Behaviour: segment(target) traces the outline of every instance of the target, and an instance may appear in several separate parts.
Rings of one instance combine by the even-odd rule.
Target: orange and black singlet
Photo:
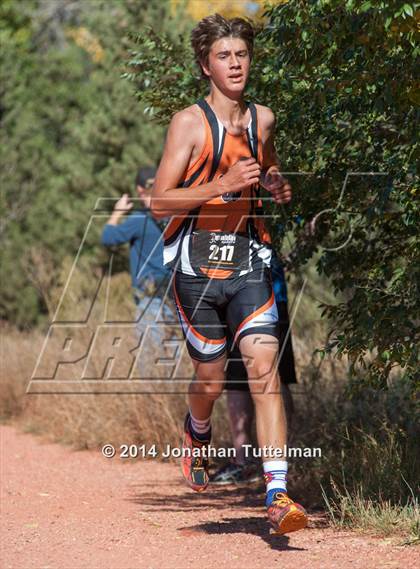
[[[190,356],[197,361],[208,362],[220,357],[227,349],[226,327],[230,329],[234,343],[238,346],[243,336],[261,334],[272,336],[279,340],[278,313],[274,295],[270,268],[271,254],[271,242],[260,217],[255,216],[255,207],[261,209],[261,202],[255,198],[255,190],[251,188],[235,194],[230,192],[209,201],[184,216],[174,217],[167,226],[164,237],[164,263],[174,270],[171,294],[176,307]],[[229,134],[206,101],[200,99],[199,104],[206,127],[206,141],[200,156],[189,168],[182,185],[187,193],[191,188],[200,186],[223,174],[240,159],[252,156],[263,165],[261,137],[258,129],[255,105],[249,104],[251,119],[245,133],[237,136]]]
[[[164,235],[164,266],[186,275],[207,277],[213,279],[227,279],[245,275],[260,268],[270,267],[271,255],[271,241],[261,216],[256,216],[256,211],[261,210],[261,203],[258,199],[256,188],[250,188],[236,193],[228,192],[222,196],[212,199],[186,214],[174,216],[165,228]],[[254,157],[261,166],[264,162],[260,129],[258,127],[256,106],[252,103],[247,103],[252,117],[244,134],[234,135],[229,133],[206,101],[202,99],[197,102],[201,110],[206,132],[205,143],[200,156],[189,167],[181,184],[187,193],[191,188],[197,188],[221,176],[240,159]]]

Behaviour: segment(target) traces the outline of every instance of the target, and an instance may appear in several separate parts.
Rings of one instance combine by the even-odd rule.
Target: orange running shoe
[[[306,511],[300,504],[296,503],[284,492],[276,492],[273,500],[267,509],[268,518],[277,535],[281,535],[302,529],[306,527],[308,522],[308,517]]]
[[[184,478],[192,489],[197,492],[202,492],[207,488],[209,481],[208,464],[208,460],[203,450],[209,445],[210,441],[199,441],[193,438],[189,429],[189,414],[186,415],[184,426],[184,435],[182,444],[181,465],[182,471]]]

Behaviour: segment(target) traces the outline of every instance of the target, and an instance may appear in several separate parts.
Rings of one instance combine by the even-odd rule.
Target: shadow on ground
[[[274,550],[280,551],[293,550],[305,551],[307,549],[301,547],[289,546],[289,536],[278,536],[274,534],[270,534],[269,525],[265,517],[257,517],[247,516],[245,517],[234,518],[222,517],[218,522],[206,522],[182,528],[178,530],[181,535],[190,536],[200,534],[218,535],[225,534],[238,534],[243,533],[256,536],[260,538],[264,541]]]
[[[260,484],[244,487],[232,486],[218,487],[210,486],[205,493],[195,493],[186,488],[180,480],[168,486],[164,483],[148,483],[130,486],[131,495],[126,499],[140,506],[142,512],[160,514],[164,512],[210,512],[214,511],[217,521],[205,521],[192,525],[176,528],[179,535],[187,537],[198,536],[204,534],[212,535],[231,534],[249,534],[257,536],[267,543],[272,549],[281,551],[288,550],[305,550],[305,548],[293,547],[288,545],[289,540],[288,536],[278,536],[270,533],[270,526],[265,516],[264,497],[264,487]],[[247,509],[250,513],[243,516]],[[261,512],[260,516],[251,515]],[[237,511],[238,517],[232,516]]]
[[[130,486],[131,491],[128,500],[141,505],[144,511],[153,511],[158,507],[159,511],[190,512],[200,510],[237,508],[242,509],[262,509],[264,502],[264,487],[261,485],[242,487],[232,485],[221,487],[209,486],[205,493],[197,493],[190,490],[179,479],[169,485],[163,482],[155,483],[144,483]]]

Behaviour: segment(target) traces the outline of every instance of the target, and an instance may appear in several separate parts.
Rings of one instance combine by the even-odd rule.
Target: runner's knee
[[[258,360],[256,359],[250,363],[248,362],[247,372],[248,374],[248,378],[257,381],[265,381],[274,380],[273,376],[277,373],[277,367],[274,360],[273,361],[267,360]]]
[[[193,391],[197,394],[201,394],[206,395],[209,399],[216,400],[221,394],[223,390],[224,384],[224,378],[216,379],[218,378],[207,378],[205,379],[197,377],[196,378],[193,383]]]
[[[216,363],[195,363],[195,370],[196,376],[193,383],[194,385],[194,391],[200,391],[213,399],[217,399],[223,391],[225,378],[224,369],[224,358]]]

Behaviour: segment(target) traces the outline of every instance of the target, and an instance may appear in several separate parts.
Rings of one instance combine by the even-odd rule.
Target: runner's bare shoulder
[[[198,106],[193,105],[174,114],[171,120],[167,133],[163,154],[156,176],[154,186],[154,197],[159,197],[159,194],[169,188],[176,188],[182,179],[183,180],[190,165],[192,164],[204,145],[205,139],[205,127],[199,113],[201,112]]]
[[[186,144],[191,148],[190,163],[193,163],[200,154],[205,142],[205,127],[200,109],[196,103],[178,112],[173,117],[169,129],[169,134],[171,134],[177,139],[179,144]]]

